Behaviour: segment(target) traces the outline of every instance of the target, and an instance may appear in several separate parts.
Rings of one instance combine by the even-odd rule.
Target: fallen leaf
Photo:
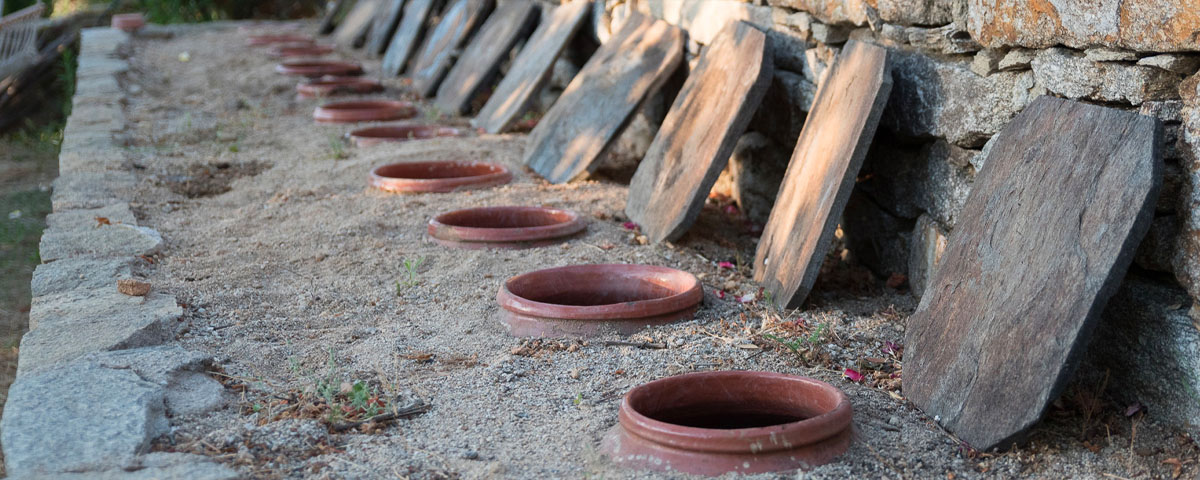
[[[864,377],[860,373],[855,370],[847,367],[844,371],[844,376],[851,380],[851,381],[858,382],[862,381]]]
[[[97,223],[97,227],[107,225],[111,225],[111,223],[109,219],[105,217],[96,216],[95,219]]]
[[[718,267],[724,269],[730,269],[734,268],[734,264],[730,262],[726,261],[722,261],[718,263]]]
[[[748,350],[758,350],[762,348],[757,345],[753,344],[740,344],[737,348]]]
[[[637,223],[631,222],[624,222],[622,225],[625,229],[635,231],[640,229],[640,227]]]
[[[622,375],[626,372],[622,369],[618,369],[613,372],[614,375]]]
[[[1176,479],[1181,475],[1182,467],[1182,462],[1177,458],[1168,458],[1161,463],[1165,464],[1169,464],[1174,466],[1172,475],[1172,479]]]
[[[409,360],[422,361],[426,361],[432,358],[433,354],[425,352],[418,352],[416,353],[402,354],[401,357]]]

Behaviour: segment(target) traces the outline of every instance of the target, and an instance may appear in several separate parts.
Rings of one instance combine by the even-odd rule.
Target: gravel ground
[[[220,377],[230,388],[228,407],[202,416],[173,418],[174,432],[155,448],[208,454],[256,478],[440,478],[653,477],[614,466],[597,451],[600,438],[615,423],[619,398],[632,386],[671,374],[718,369],[768,370],[816,377],[845,390],[855,407],[855,443],[839,461],[807,472],[807,478],[1169,478],[1176,473],[1190,479],[1198,473],[1196,441],[1108,401],[1102,386],[1078,383],[1056,404],[1025,445],[1009,452],[986,454],[968,449],[900,396],[898,378],[905,320],[916,304],[907,291],[893,289],[833,253],[808,304],[802,311],[779,312],[758,301],[759,289],[746,278],[756,239],[741,216],[715,198],[690,234],[674,245],[644,245],[622,224],[626,186],[603,178],[561,186],[547,184],[520,166],[524,135],[447,138],[357,149],[338,140],[351,127],[315,124],[310,117],[314,102],[294,98],[295,79],[277,75],[265,52],[244,46],[245,35],[234,30],[192,29],[173,38],[136,39],[131,58],[128,145],[142,185],[135,209],[141,224],[160,230],[167,244],[149,275],[154,286],[185,301],[183,346],[215,354]],[[495,293],[506,277],[537,269],[571,264],[624,262],[664,265],[698,274],[705,284],[705,301],[695,320],[651,329],[626,339],[612,336],[586,341],[534,341],[509,337],[496,319]],[[580,211],[590,222],[585,234],[559,245],[521,251],[447,250],[425,237],[425,222],[437,213],[461,207],[510,204],[564,207]],[[393,195],[366,187],[370,167],[397,160],[487,159],[508,165],[516,174],[510,186],[451,194]],[[393,406],[427,403],[429,411],[406,419],[334,433],[318,413],[297,407],[325,385],[350,390],[357,381]],[[383,79],[390,89],[377,97],[406,98],[403,79]],[[798,339],[799,354],[763,335]],[[844,368],[855,368],[867,376],[859,383],[843,377]],[[666,348],[610,345],[612,341],[655,343]],[[365,59],[369,76],[380,71],[378,59]],[[423,114],[414,121],[436,122],[435,114]],[[465,125],[464,119],[440,119],[442,124]],[[796,477],[793,471],[763,478]]]

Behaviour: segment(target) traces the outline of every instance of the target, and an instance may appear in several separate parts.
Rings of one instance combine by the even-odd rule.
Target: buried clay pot
[[[358,75],[362,74],[363,70],[361,65],[353,62],[322,60],[304,60],[300,61],[289,61],[281,63],[276,66],[276,71],[281,74],[314,77],[321,77],[329,75],[335,76]]]
[[[133,32],[138,30],[146,24],[143,14],[139,13],[130,13],[126,14],[112,14],[111,23],[112,28],[118,29],[127,32]]]
[[[587,337],[606,333],[631,334],[648,326],[664,324],[692,318],[703,296],[700,282],[692,274],[667,267],[626,264],[601,264],[597,265],[576,265],[541,270],[511,277],[500,288],[497,299],[501,307],[500,318],[514,337]]]
[[[331,53],[335,50],[333,46],[311,43],[300,43],[298,44],[284,44],[273,47],[268,51],[268,56],[285,58],[294,57],[316,57],[326,55]]]
[[[443,137],[463,136],[463,132],[457,128],[434,125],[389,125],[384,126],[364,128],[350,132],[349,136],[356,146],[367,147],[386,142],[395,142]]]
[[[385,90],[383,86],[378,80],[360,77],[328,77],[297,84],[296,90],[300,98],[314,98],[346,93],[372,93]]]
[[[344,123],[397,120],[411,118],[417,114],[416,108],[409,102],[382,100],[372,101],[352,101],[328,103],[317,107],[314,111],[313,116],[316,121],[326,123]]]
[[[458,248],[527,248],[558,243],[565,237],[576,234],[586,228],[586,224],[577,213],[569,210],[540,207],[516,206],[501,206],[464,209],[443,213],[431,219],[428,225],[428,233],[441,245]]]
[[[389,192],[404,193],[433,193],[484,188],[509,183],[512,178],[511,172],[503,165],[481,162],[459,161],[430,161],[426,162],[410,162],[389,164],[374,168],[369,174],[369,185]]]
[[[247,45],[254,46],[260,46],[278,44],[311,44],[315,42],[314,38],[306,35],[292,34],[266,34],[262,35],[250,35],[247,40]]]
[[[623,399],[619,408],[619,423],[606,434],[602,442],[602,451],[616,463],[631,468],[718,476],[728,472],[758,473],[810,468],[831,462],[849,448],[852,435],[852,406],[843,392],[829,384],[811,378],[768,372],[737,371],[691,373],[657,380],[635,387]]]

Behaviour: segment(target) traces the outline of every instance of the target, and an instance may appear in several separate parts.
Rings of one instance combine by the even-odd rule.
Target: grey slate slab
[[[472,101],[493,82],[501,63],[517,43],[529,34],[537,20],[538,9],[536,4],[529,0],[510,0],[501,5],[491,14],[443,80],[437,91],[435,105],[443,112],[457,115],[467,113]]]
[[[491,11],[494,5],[494,0],[457,0],[448,7],[437,26],[428,34],[416,56],[410,72],[414,92],[423,97],[429,97],[433,95],[453,64],[460,48],[465,44]]]
[[[396,30],[402,14],[405,0],[383,0],[384,2],[377,13],[370,31],[365,49],[370,55],[379,55],[383,54]]]
[[[396,76],[403,73],[413,54],[417,49],[426,27],[429,16],[436,4],[434,0],[408,0],[399,24],[388,45],[382,64],[382,69],[385,75]]]

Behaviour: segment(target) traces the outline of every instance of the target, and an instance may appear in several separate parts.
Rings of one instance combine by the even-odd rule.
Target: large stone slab
[[[433,95],[453,63],[459,48],[466,43],[479,24],[483,22],[494,5],[494,0],[457,0],[444,12],[439,23],[426,38],[417,54],[411,69],[412,84],[416,94],[426,97]]]
[[[1036,82],[1044,86],[1052,93],[1071,99],[1083,98],[1106,102],[1120,102],[1139,105],[1146,101],[1171,99],[1177,96],[1178,75],[1158,68],[1140,65],[1131,65],[1115,62],[1098,62],[1087,59],[1084,55],[1061,48],[1049,48],[1038,53],[1031,63]]]
[[[891,77],[888,70],[888,52],[883,48],[859,42],[849,42],[839,55],[819,87],[811,110],[799,138],[756,252],[753,278],[762,284],[775,303],[781,307],[798,308],[811,290],[872,139],[891,88]]]
[[[365,42],[366,36],[375,18],[377,10],[383,5],[383,0],[358,0],[349,11],[333,33],[334,42],[339,46],[358,48]]]
[[[472,125],[493,134],[508,130],[528,109],[534,97],[549,80],[555,62],[579,29],[590,10],[591,0],[574,0],[569,3],[558,7],[549,15],[543,14],[543,19],[485,105],[472,121]]]
[[[408,0],[399,24],[387,48],[381,68],[386,75],[395,76],[403,72],[417,46],[425,29],[428,18],[435,4],[434,0]]]
[[[338,14],[349,0],[332,0],[326,3],[326,7],[318,24],[317,30],[319,34],[325,35],[333,32],[336,27],[336,22]]]
[[[91,290],[74,290],[41,297],[35,301],[30,313],[30,331],[21,339],[18,377],[74,360],[89,353],[158,345],[174,338],[179,327],[178,319],[183,314],[174,297],[153,292],[144,297],[132,297],[118,293],[115,286]]]
[[[115,469],[82,473],[58,473],[44,476],[34,475],[31,479],[44,480],[231,480],[245,478],[235,470],[201,455],[172,452],[152,452],[136,459],[136,470]]]
[[[131,467],[136,465],[138,455],[146,451],[154,438],[168,431],[169,425],[165,417],[162,386],[141,379],[134,371],[105,368],[91,363],[75,363],[35,374],[18,377],[10,388],[0,428],[6,472],[13,479],[68,472],[81,472]]]
[[[1132,259],[1136,246],[1149,227],[1162,176],[1161,127],[1156,119],[1129,112],[1041,96],[999,134],[975,182],[942,260],[932,277],[916,313],[907,322],[903,394],[969,445],[984,450],[1009,444],[1039,420],[1049,402],[1061,391],[1109,297],[1114,293]]]
[[[366,50],[369,54],[376,55],[383,54],[390,40],[395,33],[403,11],[405,0],[384,0],[384,4],[380,8],[371,27],[366,46]]]
[[[987,47],[1016,46],[1043,48],[1060,44],[1081,49],[1099,45],[1141,51],[1169,52],[1174,51],[1194,51],[1197,47],[1197,33],[1200,29],[1200,0],[1104,0],[1083,2],[1034,0],[968,0],[969,12],[967,24],[971,37]]]
[[[437,91],[435,105],[444,113],[458,114],[467,113],[471,103],[484,89],[490,86],[498,72],[501,63],[517,43],[528,35],[536,22],[539,11],[537,5],[528,0],[509,0],[498,7],[483,25],[451,69]]]
[[[120,202],[127,202],[132,200],[136,179],[132,174],[125,172],[89,172],[85,173],[63,173],[53,183],[53,192],[51,197],[52,207],[54,211],[83,208],[96,208]]]
[[[695,222],[713,185],[724,168],[734,148],[764,96],[773,74],[772,54],[765,34],[745,22],[738,21],[729,24],[702,53],[698,63],[681,89],[632,180],[625,210],[631,220],[639,224],[651,241],[676,240]]]
[[[133,256],[154,254],[161,248],[162,236],[154,229],[132,225],[115,223],[110,225],[101,225],[88,229],[47,229],[39,243],[39,251],[43,263],[76,256],[116,256],[120,255]]]
[[[33,274],[31,285],[31,292],[35,302],[38,297],[78,289],[115,288],[117,279],[130,277],[136,259],[130,255],[120,257],[75,257],[38,265]]]
[[[528,166],[552,183],[564,183],[594,170],[602,153],[620,132],[646,96],[661,86],[683,60],[684,32],[664,21],[634,13],[611,38],[596,51],[531,133],[524,161]]]
[[[94,362],[107,368],[122,369],[131,369],[143,379],[165,387],[164,399],[167,413],[174,416],[203,413],[223,405],[224,386],[205,373],[212,360],[210,355],[187,350],[177,345],[163,345],[142,348],[94,353],[83,357],[81,361]]]

